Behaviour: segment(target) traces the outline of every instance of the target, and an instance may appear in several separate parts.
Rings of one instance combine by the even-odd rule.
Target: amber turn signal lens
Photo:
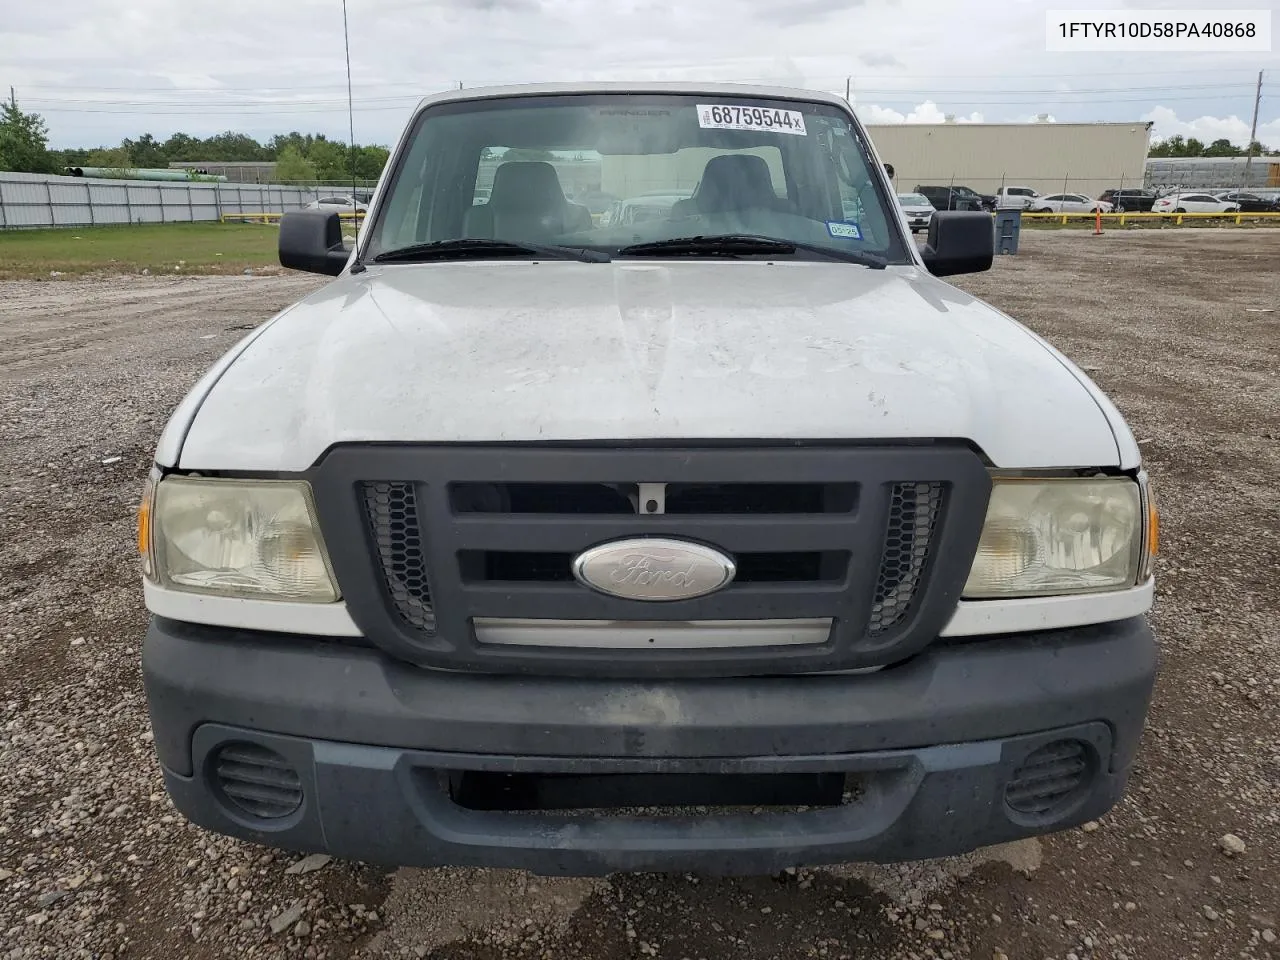
[[[144,487],[137,514],[137,550],[143,561],[143,569],[144,575],[150,576],[152,571],[151,560],[151,532],[152,510],[154,495],[154,482],[153,478],[148,478]]]

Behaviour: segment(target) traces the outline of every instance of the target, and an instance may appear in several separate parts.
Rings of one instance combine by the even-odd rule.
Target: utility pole
[[[846,89],[845,98],[848,103],[850,101],[851,91],[851,76],[846,76]]]
[[[14,88],[11,84],[10,89],[10,106],[16,111],[16,101]]]
[[[1246,160],[1244,170],[1242,189],[1249,189],[1249,178],[1253,152],[1253,144],[1256,137],[1257,124],[1262,93],[1263,71],[1259,70],[1256,91],[1249,142],[1246,152]]]

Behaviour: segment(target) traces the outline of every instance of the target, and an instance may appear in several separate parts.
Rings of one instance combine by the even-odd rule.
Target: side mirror
[[[995,249],[995,230],[992,215],[981,211],[936,211],[931,218],[926,243],[921,252],[926,267],[935,277],[986,271],[992,266]]]
[[[885,162],[884,167],[886,172],[889,179],[892,180],[895,178],[895,170],[893,165]]]
[[[351,250],[343,244],[342,225],[337,211],[304,210],[284,214],[281,219],[278,246],[279,261],[283,267],[332,276],[338,276],[346,266]]]

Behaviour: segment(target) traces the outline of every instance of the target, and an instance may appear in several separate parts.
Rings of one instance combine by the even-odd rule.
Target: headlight
[[[190,591],[248,598],[263,598],[310,602],[333,602],[339,595],[319,532],[310,487],[307,483],[287,481],[251,481],[170,477],[157,483],[149,519],[153,577],[166,586]]]
[[[1063,594],[1123,589],[1136,584],[1144,548],[1144,505],[1139,484],[1130,478],[1081,479],[995,479],[978,550],[963,594],[967,598],[982,598]]]

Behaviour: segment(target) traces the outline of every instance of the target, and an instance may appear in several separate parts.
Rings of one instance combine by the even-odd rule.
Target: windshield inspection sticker
[[[780,133],[803,136],[807,134],[803,115],[798,111],[736,105],[718,105],[698,104],[696,108],[700,128],[736,130],[767,130]]]
[[[863,238],[859,225],[853,222],[832,221],[834,222],[827,222],[827,227],[829,232],[832,237],[847,239],[862,240]]]

